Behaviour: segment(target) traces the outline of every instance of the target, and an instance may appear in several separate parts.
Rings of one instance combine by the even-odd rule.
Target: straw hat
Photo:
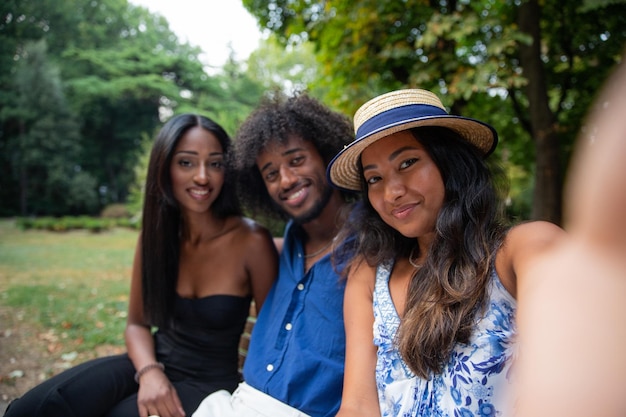
[[[494,150],[498,139],[496,130],[487,124],[473,119],[448,114],[445,108],[438,97],[430,91],[419,89],[405,89],[387,93],[374,98],[362,105],[355,114],[354,121],[356,136],[355,140],[336,155],[328,166],[327,175],[330,182],[337,187],[348,190],[360,190],[361,185],[358,166],[361,154],[364,149],[378,140],[394,133],[416,127],[429,126],[438,126],[447,128],[454,131],[481,151],[485,157]]]

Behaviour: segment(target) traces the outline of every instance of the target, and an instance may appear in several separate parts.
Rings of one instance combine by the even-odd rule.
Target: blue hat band
[[[442,116],[450,115],[444,110],[435,106],[423,104],[411,104],[400,107],[397,107],[380,113],[372,117],[365,122],[357,129],[356,136],[357,140],[375,133],[378,131],[389,128],[393,126],[410,122],[423,117]]]

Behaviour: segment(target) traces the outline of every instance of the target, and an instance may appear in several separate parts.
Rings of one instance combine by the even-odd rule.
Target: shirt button
[[[266,370],[270,372],[273,371],[274,367],[272,364],[268,364],[266,368]]]
[[[293,327],[291,323],[287,323],[285,326],[285,329],[289,331],[289,330],[293,329],[291,328]]]
[[[300,282],[297,286],[297,289],[301,291],[304,289],[304,285],[301,283]]]

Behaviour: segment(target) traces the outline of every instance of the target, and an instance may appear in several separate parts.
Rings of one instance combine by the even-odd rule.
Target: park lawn
[[[55,232],[30,230],[26,231],[19,230],[12,220],[1,219],[0,224],[0,308],[11,313],[14,328],[38,329],[40,333],[38,340],[44,340],[51,349],[66,355],[94,350],[100,344],[124,346],[123,333],[125,325],[132,260],[138,232],[134,230],[118,228],[100,233],[93,233],[85,231]]]

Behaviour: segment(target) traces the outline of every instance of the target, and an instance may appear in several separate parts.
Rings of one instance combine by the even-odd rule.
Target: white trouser
[[[202,401],[197,410],[193,413],[192,417],[311,417],[306,414],[252,387],[242,381],[232,395],[227,391],[223,390],[217,391],[209,395]]]

